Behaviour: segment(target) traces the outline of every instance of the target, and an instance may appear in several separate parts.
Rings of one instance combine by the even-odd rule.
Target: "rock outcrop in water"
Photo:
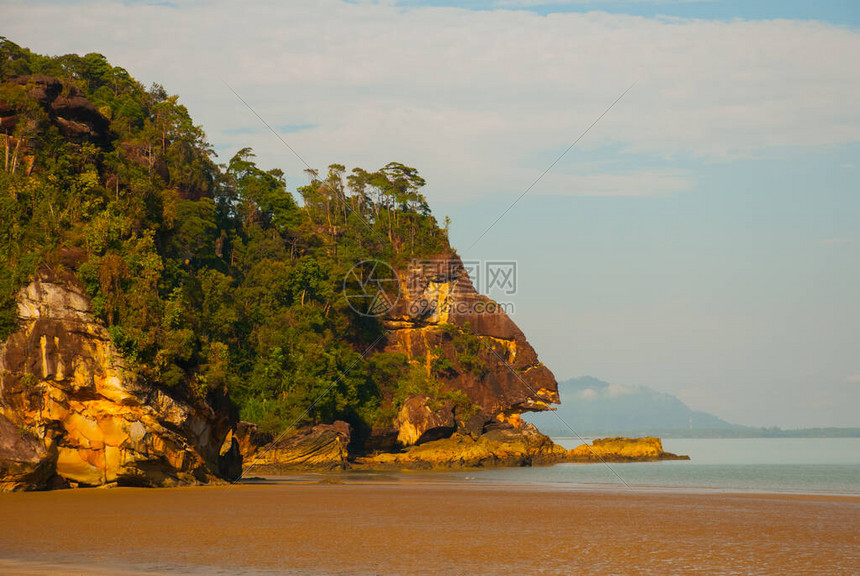
[[[667,460],[689,460],[689,456],[681,456],[663,451],[660,438],[612,438],[595,440],[592,445],[584,445],[568,450],[556,444],[529,423],[518,428],[501,426],[493,428],[477,438],[461,434],[454,434],[449,438],[415,446],[401,453],[383,453],[356,459],[356,467],[368,469],[458,469],[519,466],[546,465],[560,463],[641,462]]]
[[[554,443],[550,438],[542,434],[533,425],[525,424],[519,428],[508,426],[494,427],[475,438],[467,434],[457,433],[449,437],[419,445],[401,453],[383,453],[356,459],[358,469],[451,469],[543,465],[565,461],[568,451]]]
[[[0,347],[0,489],[42,489],[51,487],[111,485],[170,486],[213,481],[217,476],[239,471],[236,450],[222,450],[222,444],[236,421],[225,398],[213,393],[208,400],[173,396],[158,388],[138,383],[112,344],[107,330],[93,317],[90,301],[70,276],[61,278],[45,272],[19,292],[18,303],[21,326]]]
[[[672,460],[689,460],[689,456],[681,456],[663,451],[661,439],[653,437],[635,438],[614,437],[610,438],[596,439],[590,445],[586,444],[581,445],[571,450],[566,460],[577,462],[618,462]]]

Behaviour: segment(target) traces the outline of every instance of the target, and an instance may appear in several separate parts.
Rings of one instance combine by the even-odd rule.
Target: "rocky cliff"
[[[538,361],[536,353],[514,322],[495,302],[477,292],[460,258],[453,252],[415,262],[397,272],[400,288],[399,298],[383,319],[386,335],[382,352],[400,352],[442,383],[435,397],[421,392],[405,399],[391,424],[375,429],[363,447],[358,441],[358,454],[345,453],[351,439],[347,431],[335,436],[316,429],[305,429],[285,440],[259,447],[255,454],[249,453],[245,463],[257,473],[291,469],[394,468],[453,468],[548,463],[563,460],[568,453],[519,417],[522,412],[546,410],[559,399],[554,375]],[[451,401],[452,393],[461,395],[465,402]],[[308,453],[318,446],[315,456]]]
[[[412,360],[447,367],[437,371],[445,390],[460,390],[479,411],[471,416],[473,428],[492,421],[510,421],[517,424],[521,412],[547,410],[552,403],[559,403],[556,380],[551,371],[539,362],[536,353],[521,331],[499,305],[477,292],[459,256],[449,253],[413,263],[401,273],[401,298],[385,317],[385,326],[389,333],[385,350],[403,352]]]
[[[37,489],[68,486],[126,485],[165,486],[207,482],[238,468],[238,447],[223,442],[235,423],[225,398],[214,395],[205,400],[171,395],[161,389],[139,383],[114,348],[107,330],[93,318],[90,301],[70,276],[63,278],[45,272],[22,290],[17,298],[21,325],[0,348],[0,489]]]

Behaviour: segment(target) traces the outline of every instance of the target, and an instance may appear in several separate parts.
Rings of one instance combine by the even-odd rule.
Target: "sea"
[[[503,483],[549,485],[563,488],[641,490],[681,490],[695,492],[728,492],[860,495],[860,438],[736,438],[730,439],[663,439],[664,451],[691,456],[690,460],[632,463],[563,464],[541,467],[494,469],[463,473],[451,473],[454,479],[478,483]],[[557,437],[552,440],[566,448],[572,448],[592,439]]]

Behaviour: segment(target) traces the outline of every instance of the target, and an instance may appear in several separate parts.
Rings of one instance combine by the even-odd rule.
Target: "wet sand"
[[[161,574],[407,574],[412,575],[461,574],[811,574],[844,575],[860,573],[860,497],[552,489],[544,487],[391,480],[340,483],[292,481],[240,486],[167,489],[97,489],[0,495],[0,574],[27,576],[58,575],[131,576]]]

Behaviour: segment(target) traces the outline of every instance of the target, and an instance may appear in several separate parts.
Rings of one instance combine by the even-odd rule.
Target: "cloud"
[[[547,174],[546,183],[537,193],[568,196],[621,197],[644,197],[663,196],[692,189],[694,185],[693,177],[689,174],[681,171],[668,171],[643,170],[629,173],[599,173],[579,175],[559,174]]]
[[[627,386],[615,384],[610,384],[604,388],[599,390],[591,388],[585,388],[578,393],[579,398],[585,400],[594,400],[608,398],[615,398],[626,395],[642,393],[642,389],[634,386]]]
[[[820,240],[820,243],[828,246],[837,246],[846,244],[851,242],[851,238],[841,237],[835,237],[831,238],[828,238]]]
[[[95,0],[70,6],[45,4],[3,6],[5,35],[41,53],[100,52],[144,81],[158,81],[181,97],[215,143],[236,142],[237,130],[249,130],[241,145],[253,145],[263,166],[280,166],[295,177],[304,167],[267,131],[219,80],[224,77],[271,126],[309,126],[285,138],[309,163],[320,168],[331,162],[377,167],[394,159],[418,167],[431,184],[427,194],[453,202],[522,191],[578,135],[635,79],[637,85],[531,193],[652,196],[682,191],[695,184],[691,173],[643,167],[643,158],[672,163],[692,159],[721,162],[779,152],[781,148],[826,146],[858,141],[860,120],[860,76],[854,55],[860,52],[860,34],[856,30],[803,21],[715,21],[648,18],[594,12],[541,15],[526,11],[477,11],[440,7],[399,7],[388,3],[356,4],[332,0],[310,3],[256,2],[237,10],[232,2],[178,2],[175,7]],[[615,148],[618,163],[605,170],[577,173],[580,153]]]
[[[621,385],[615,384],[610,384],[605,391],[606,396],[613,398],[626,395],[639,393],[637,392],[641,391],[635,387]]]
[[[278,132],[285,133],[292,133],[299,132],[312,129],[317,126],[313,124],[302,123],[304,124],[285,124],[274,127]]]
[[[711,2],[715,0],[497,0],[489,3],[502,7],[524,7],[547,6],[555,6],[571,4],[628,4],[632,3],[653,4],[679,4],[692,3]]]
[[[456,1],[452,0],[444,5],[473,9],[510,9],[554,7],[573,5],[594,5],[633,4],[683,4],[712,2],[716,0],[460,0]],[[351,0],[355,3],[396,5],[409,7],[422,5],[418,0]]]
[[[845,382],[849,384],[856,384],[860,385],[860,374],[849,375],[845,380]]]

